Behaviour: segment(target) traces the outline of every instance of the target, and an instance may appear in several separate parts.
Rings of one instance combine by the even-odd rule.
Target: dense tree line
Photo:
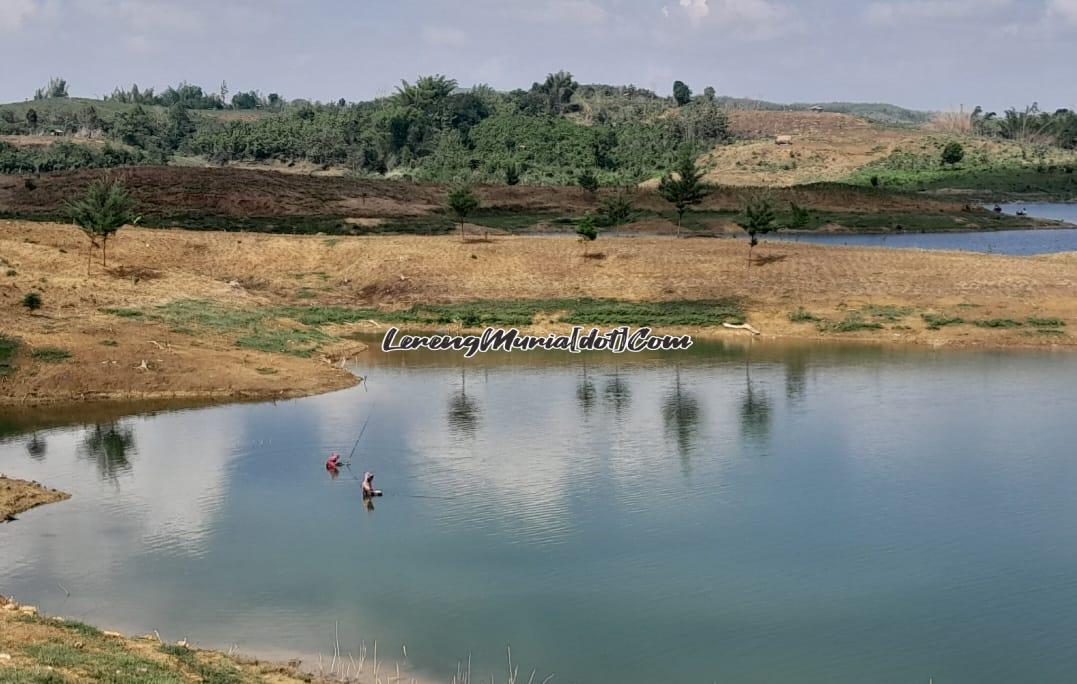
[[[38,147],[21,147],[0,141],[0,173],[31,173],[72,170],[87,168],[107,168],[143,164],[150,161],[145,153],[108,145],[97,147],[66,142],[58,142],[44,148]]]
[[[1066,149],[1077,149],[1077,113],[1067,109],[1059,109],[1052,113],[1042,111],[1035,103],[1021,111],[1013,108],[1005,111],[1001,117],[996,112],[986,112],[980,107],[976,107],[970,117],[972,128],[975,133],[989,137],[994,137],[1026,143],[1055,144]]]
[[[484,85],[462,90],[455,80],[439,75],[421,77],[413,82],[403,81],[391,96],[350,105],[343,100],[324,104],[296,100],[286,104],[276,93],[265,97],[253,91],[232,94],[232,108],[271,110],[262,116],[227,121],[211,113],[226,107],[227,85],[212,94],[186,82],[157,93],[151,88],[116,89],[100,112],[94,107],[43,107],[32,122],[0,110],[0,132],[11,133],[54,131],[99,135],[123,145],[133,159],[146,163],[162,163],[175,154],[200,156],[214,163],[271,160],[345,166],[355,172],[447,181],[573,184],[583,171],[604,184],[620,184],[658,175],[676,161],[683,150],[698,151],[730,138],[726,111],[713,102],[713,90],[694,99],[686,85],[678,84],[676,99],[631,86],[580,85],[569,72],[559,71],[525,89],[502,93]],[[83,157],[65,149],[45,160],[42,150],[9,152],[7,168],[51,168],[58,163],[84,164]],[[128,105],[117,112],[113,102]]]

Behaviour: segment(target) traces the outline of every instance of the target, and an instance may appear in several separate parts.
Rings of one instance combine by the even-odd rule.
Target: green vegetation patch
[[[30,353],[31,357],[36,360],[48,363],[59,363],[69,360],[72,356],[69,350],[57,347],[49,346],[32,349]]]
[[[716,326],[726,322],[739,323],[745,321],[743,305],[736,299],[700,300],[677,300],[661,302],[631,302],[618,299],[483,300],[448,304],[417,305],[401,310],[331,306],[284,306],[242,309],[204,300],[179,300],[138,313],[145,319],[170,324],[174,330],[225,332],[237,334],[236,345],[243,348],[307,357],[336,338],[320,329],[325,326],[346,324],[373,319],[386,323],[421,326],[458,324],[470,328],[492,326],[523,326],[531,324],[538,314],[547,314],[567,324],[616,326]],[[133,317],[129,310],[114,315]]]
[[[14,370],[13,358],[19,347],[19,342],[13,338],[0,334],[0,377],[11,374]]]
[[[105,645],[106,650],[93,650],[56,642],[45,642],[26,646],[22,649],[23,653],[32,658],[41,666],[70,669],[84,672],[91,680],[116,684],[132,684],[150,682],[157,684],[182,684],[185,680],[182,675],[153,660],[135,655],[123,650],[119,645]]]
[[[941,314],[934,314],[928,313],[921,316],[928,329],[933,330],[938,330],[947,326],[964,324],[965,320],[960,317]]]
[[[842,321],[834,321],[822,320],[817,323],[817,328],[822,332],[833,332],[838,333],[855,332],[865,330],[878,330],[883,328],[883,325],[877,321],[865,319],[861,312],[850,312]]]
[[[1021,327],[1024,325],[1020,322],[1012,319],[998,318],[994,319],[984,319],[973,321],[973,324],[978,327],[985,328],[999,328],[1004,329]]]
[[[1031,326],[1039,328],[1060,328],[1066,325],[1062,319],[1052,317],[1046,318],[1031,316],[1026,319],[1026,323]]]

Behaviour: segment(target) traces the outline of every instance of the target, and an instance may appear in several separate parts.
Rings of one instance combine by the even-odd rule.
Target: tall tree
[[[678,106],[683,106],[689,103],[691,99],[691,91],[687,84],[679,80],[676,80],[673,85],[673,96]]]
[[[562,70],[548,75],[546,79],[542,84],[537,84],[532,89],[546,95],[546,105],[547,113],[560,115],[563,111],[565,105],[570,99],[579,85],[574,79],[570,72]]]
[[[660,195],[675,207],[677,214],[677,236],[680,235],[683,216],[689,207],[699,204],[708,195],[710,191],[702,179],[702,172],[689,152],[685,152],[676,167],[662,177],[658,189]]]
[[[90,266],[89,259],[92,255],[92,251],[100,238],[102,251],[102,266],[106,265],[106,248],[108,238],[125,225],[137,223],[140,219],[133,211],[135,202],[121,182],[102,179],[91,184],[83,197],[66,203],[67,212],[72,221],[86,234],[90,241],[90,251],[88,255],[87,274]]]

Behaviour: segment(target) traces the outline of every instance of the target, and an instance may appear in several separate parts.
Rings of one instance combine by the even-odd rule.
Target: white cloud
[[[752,40],[771,38],[787,32],[791,27],[788,20],[791,14],[786,6],[767,0],[679,0],[679,5],[682,11],[693,24],[706,25],[735,30],[737,37]]]
[[[459,29],[451,27],[431,26],[427,26],[422,29],[422,38],[428,45],[447,47],[462,47],[468,44],[468,38],[465,32]]]
[[[956,19],[972,17],[996,10],[1008,7],[1012,4],[1012,0],[905,0],[892,2],[873,2],[867,8],[864,15],[868,23],[878,26],[892,26],[904,23],[945,19]],[[1075,0],[1052,0],[1056,2],[1072,2]]]
[[[39,7],[35,0],[0,0],[0,32],[11,31],[16,31],[22,28],[28,19],[38,13]]]
[[[1049,0],[1048,7],[1048,16],[1059,19],[1073,25],[1077,26],[1077,0]]]
[[[708,5],[708,0],[679,0],[679,4],[683,8],[690,19],[694,22],[699,22],[711,12]]]

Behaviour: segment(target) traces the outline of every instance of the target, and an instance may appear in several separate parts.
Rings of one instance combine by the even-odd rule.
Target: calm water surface
[[[1028,255],[1077,251],[1077,228],[1062,229],[1041,229],[937,233],[861,234],[771,234],[766,239],[773,239],[835,245],[868,246],[968,251],[1012,255]],[[1005,213],[1015,214],[1020,210],[1025,210],[1029,216],[1059,220],[1077,224],[1077,203],[1001,204]]]
[[[506,643],[521,671],[573,682],[976,682],[1069,682],[1077,671],[1077,428],[1077,357],[1044,353],[962,353],[832,346],[737,348],[699,344],[687,353],[659,356],[490,355],[468,362],[446,354],[366,355],[356,369],[369,377],[368,387],[278,404],[237,405],[121,417],[87,409],[77,414],[11,413],[1,416],[0,471],[44,481],[74,494],[67,502],[36,509],[0,529],[0,590],[55,612],[134,633],[159,629],[164,637],[276,655],[329,653],[337,622],[345,651],[378,639],[380,658],[397,659],[405,643],[413,669],[445,681],[471,652],[475,673],[503,675]],[[373,469],[387,495],[366,511],[351,471],[332,479],[322,465],[329,449],[347,451],[368,414],[372,415],[353,470]]]

